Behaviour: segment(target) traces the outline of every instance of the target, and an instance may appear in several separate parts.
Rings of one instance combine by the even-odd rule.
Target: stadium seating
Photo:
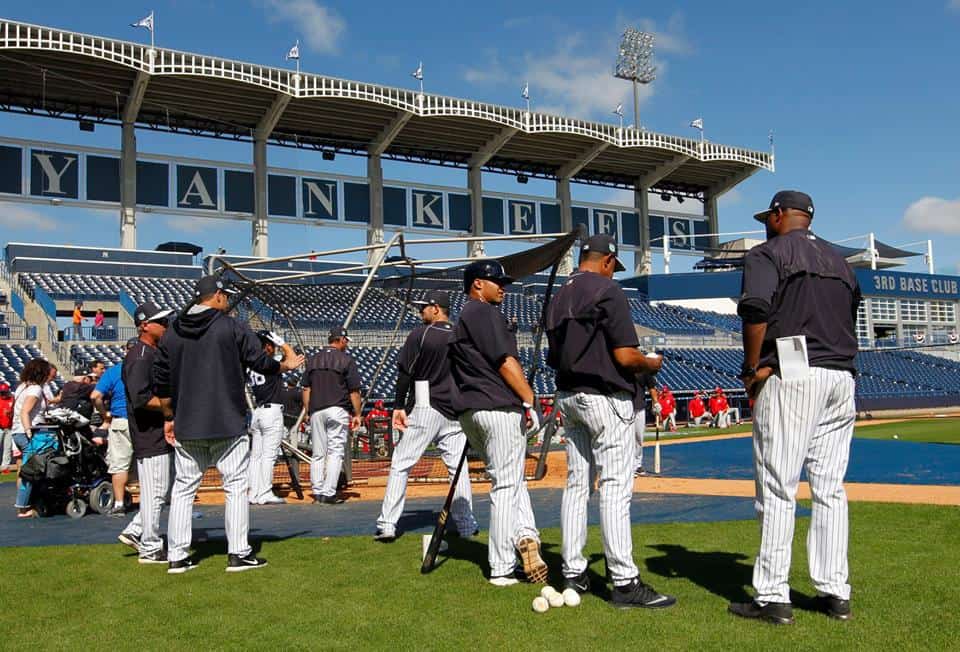
[[[39,357],[45,357],[38,347],[31,345],[18,345],[0,344],[0,379],[14,387],[19,383],[19,375],[23,368],[29,360]],[[62,380],[59,376],[55,382],[56,387],[62,386]]]
[[[742,329],[742,323],[738,316],[691,308],[661,304],[660,306],[692,321],[695,321],[720,330],[740,333]]]
[[[138,304],[148,299],[165,308],[179,308],[186,304],[192,297],[194,281],[187,279],[65,274],[24,273],[19,276],[21,285],[29,296],[34,297],[36,287],[43,289],[51,298],[88,301],[103,300],[117,300],[121,292],[125,292]]]
[[[687,315],[679,313],[671,306],[660,305],[654,306],[645,301],[635,298],[629,298],[628,300],[634,322],[648,328],[667,334],[693,336],[706,336],[715,334],[715,330],[695,321]]]

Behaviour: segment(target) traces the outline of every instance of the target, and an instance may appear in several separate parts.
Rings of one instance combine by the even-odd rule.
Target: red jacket
[[[695,418],[699,417],[703,415],[705,411],[705,407],[703,402],[700,397],[695,397],[689,402],[688,406],[688,410],[690,417]]]
[[[661,413],[664,418],[676,410],[676,404],[675,399],[671,393],[660,393],[659,401],[661,408]]]
[[[0,429],[10,429],[13,424],[13,412],[15,400],[12,394],[8,397],[0,397]]]
[[[719,400],[720,403],[719,407],[721,412],[730,409],[725,395],[720,395]]]
[[[712,396],[709,400],[709,408],[711,415],[716,415],[722,411],[721,402],[720,397],[716,396]]]

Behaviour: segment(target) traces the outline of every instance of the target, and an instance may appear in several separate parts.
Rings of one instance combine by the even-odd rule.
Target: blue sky
[[[118,38],[145,40],[148,34],[127,25],[154,9],[160,46],[280,66],[293,40],[300,38],[304,71],[401,86],[412,86],[411,71],[423,59],[427,91],[520,106],[520,87],[529,79],[533,108],[613,122],[612,108],[620,101],[630,108],[630,86],[610,76],[619,34],[629,25],[657,33],[658,80],[644,90],[640,116],[647,129],[692,136],[689,120],[702,115],[709,140],[766,150],[768,130],[776,131],[777,173],[758,173],[721,201],[721,230],[738,231],[756,228],[750,217],[780,187],[809,191],[817,204],[816,231],[833,240],[873,232],[891,245],[934,238],[937,271],[960,272],[960,136],[954,124],[960,102],[955,65],[960,58],[960,0],[920,2],[683,2],[625,10],[624,3],[563,1],[458,3],[330,2],[319,0],[174,0],[150,3],[127,2],[47,2],[6,6],[3,17]],[[112,212],[3,204],[0,221],[4,239],[100,245],[118,245],[118,216]],[[198,221],[153,214],[139,217],[139,246],[149,248],[166,239],[184,239],[245,254],[249,249],[249,226],[233,221]],[[74,123],[0,113],[0,135],[119,148],[119,129],[101,126],[93,135],[79,131]],[[250,162],[250,145],[141,132],[137,140],[141,151]],[[271,253],[282,254],[361,242],[363,232],[271,225]],[[331,164],[315,153],[271,147],[269,164],[364,175],[365,159],[341,156]],[[465,187],[465,172],[386,162],[385,177]],[[574,199],[630,202],[621,191],[574,185]],[[513,177],[484,176],[487,189],[520,192]],[[552,196],[554,185],[533,180],[522,192]]]

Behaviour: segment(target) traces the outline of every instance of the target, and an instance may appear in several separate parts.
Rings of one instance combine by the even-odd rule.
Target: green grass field
[[[55,649],[94,647],[101,649],[281,649],[285,648],[539,650],[618,649],[946,649],[956,645],[952,608],[960,599],[955,567],[960,555],[960,512],[954,508],[853,503],[851,549],[854,621],[843,623],[797,608],[795,626],[782,628],[737,619],[725,612],[729,599],[746,599],[759,532],[755,521],[641,526],[635,529],[635,554],[644,577],[660,590],[678,595],[679,605],[663,612],[616,611],[599,595],[587,595],[579,608],[561,608],[539,615],[529,609],[538,587],[523,585],[499,589],[489,586],[482,576],[486,555],[485,540],[452,542],[450,556],[430,576],[419,575],[419,536],[408,536],[387,547],[366,537],[288,540],[264,543],[261,553],[271,561],[268,568],[237,575],[225,574],[223,550],[218,546],[200,548],[201,568],[182,576],[167,576],[164,567],[138,566],[125,548],[119,545],[4,549],[2,558],[12,584],[3,591],[13,608],[0,611],[8,643],[24,636]],[[801,518],[796,534],[793,581],[798,607],[812,594],[803,544],[807,522]],[[598,531],[592,527],[588,549],[595,586],[604,572]],[[555,573],[560,568],[558,530],[543,531],[548,562]]]
[[[920,442],[960,444],[960,418],[926,418],[901,422],[872,425],[866,422],[856,427],[855,432],[856,437],[876,439],[891,439],[896,435],[899,440]]]

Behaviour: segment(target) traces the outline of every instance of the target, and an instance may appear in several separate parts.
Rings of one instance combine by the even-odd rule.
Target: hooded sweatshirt
[[[175,435],[178,440],[197,440],[234,438],[245,434],[247,406],[244,391],[247,368],[266,375],[280,373],[280,363],[265,353],[259,339],[247,325],[207,306],[194,306],[186,314],[182,314],[166,332],[159,343],[154,369],[158,398],[171,398],[175,421]]]

